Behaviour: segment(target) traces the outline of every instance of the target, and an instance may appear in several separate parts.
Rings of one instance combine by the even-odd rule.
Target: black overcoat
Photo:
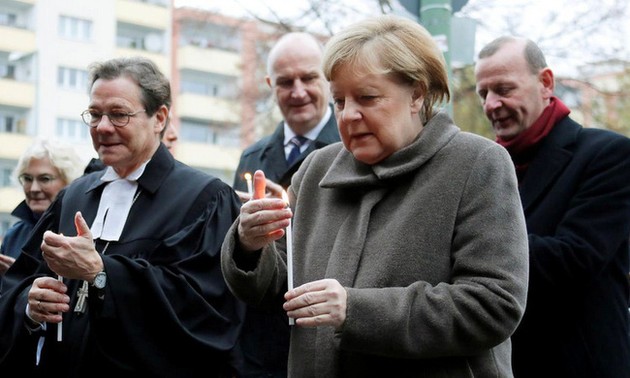
[[[527,306],[522,322],[513,337],[513,369],[516,377],[630,377],[630,344],[628,312],[628,292],[630,213],[630,140],[613,132],[583,127],[567,117],[558,123],[542,142],[521,183],[520,190],[529,236],[530,260],[530,280]]]
[[[42,275],[53,275],[41,256],[40,249],[43,232],[49,230],[69,236],[77,235],[73,219],[79,210],[89,225],[93,223],[104,186],[100,179],[104,172],[95,172],[79,178],[61,192],[36,226],[32,237],[15,263],[7,273],[0,300],[0,371],[21,372],[26,376],[70,377],[101,376],[220,377],[229,376],[231,354],[241,327],[244,308],[229,292],[222,277],[219,262],[220,247],[227,230],[239,212],[240,202],[231,188],[220,180],[176,161],[162,144],[138,180],[140,194],[132,206],[119,241],[110,243],[102,258],[108,277],[103,300],[90,288],[87,313],[80,315],[71,311],[63,317],[63,342],[56,342],[57,325],[50,323],[44,333],[29,334],[24,325],[27,294],[33,280]],[[74,309],[79,281],[65,280],[71,300],[70,305]],[[36,344],[42,334],[46,337],[39,366],[35,367]],[[96,247],[99,252],[103,251],[105,243],[97,240]]]

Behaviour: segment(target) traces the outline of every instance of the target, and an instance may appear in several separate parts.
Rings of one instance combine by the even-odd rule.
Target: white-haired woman
[[[59,191],[72,181],[83,173],[84,165],[80,157],[73,147],[61,141],[47,140],[37,140],[23,152],[13,173],[14,178],[19,182],[24,192],[25,199],[10,213],[19,220],[9,228],[0,246],[0,275],[4,274],[13,263],[21,251],[22,246],[33,227],[40,217],[55,199]]]

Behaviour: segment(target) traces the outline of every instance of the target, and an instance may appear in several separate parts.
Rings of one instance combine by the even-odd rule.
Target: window
[[[88,20],[73,17],[65,16],[60,16],[59,21],[59,36],[64,38],[82,41],[90,41],[92,38],[92,22]]]
[[[4,167],[0,167],[0,187],[8,187],[12,186],[11,177],[13,169],[12,167],[2,166]]]
[[[208,96],[217,97],[228,99],[237,99],[239,95],[238,78],[230,76],[190,70],[182,70],[180,78],[180,89],[182,93],[190,93]]]
[[[180,136],[182,140],[222,146],[227,147],[240,147],[240,142],[239,129],[237,125],[229,125],[210,122],[206,123],[188,120],[180,120]]]
[[[207,20],[199,21],[185,20],[187,21],[182,23],[179,44],[181,46],[191,45],[198,46],[202,48],[213,48],[236,52],[241,50],[242,47],[241,34],[238,26],[233,26],[209,23]]]
[[[0,132],[13,133],[18,133],[22,134],[26,133],[26,114],[12,111],[5,108],[0,110]]]
[[[139,36],[131,36],[117,35],[117,45],[118,47],[134,49],[144,49],[144,41],[143,37]]]
[[[144,50],[156,53],[160,53],[164,52],[165,38],[164,31],[156,29],[143,27],[120,22],[117,25],[116,43],[118,47],[125,48]]]
[[[62,139],[66,139],[78,141],[87,140],[89,136],[89,127],[79,120],[72,119],[58,118],[56,126],[56,136]]]
[[[14,133],[17,132],[15,125],[15,120],[13,116],[9,115],[4,115],[0,113],[0,132]]]
[[[83,91],[87,88],[88,74],[87,70],[83,70],[65,67],[58,67],[58,83],[59,87],[69,89],[73,89]]]
[[[15,54],[12,52],[0,52],[0,78],[19,81],[25,83],[34,82],[33,69],[37,66],[34,62],[34,54]]]
[[[240,132],[239,128],[235,126],[231,128],[222,129],[218,132],[216,134],[215,144],[222,146],[229,147],[240,147]]]
[[[17,15],[13,13],[9,13],[5,11],[0,11],[0,25],[10,26],[15,27],[17,26]]]
[[[208,124],[199,122],[181,120],[180,127],[180,135],[182,140],[189,141],[194,141],[204,143],[212,143],[213,137],[213,133]]]
[[[181,81],[181,93],[190,93],[202,95],[217,96],[218,91],[218,87],[216,85],[212,85],[194,81]]]
[[[11,79],[15,79],[15,65],[5,64],[0,64],[0,78]]]

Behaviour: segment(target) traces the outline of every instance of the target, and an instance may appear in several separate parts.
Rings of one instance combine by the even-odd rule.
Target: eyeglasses
[[[107,116],[111,124],[117,127],[123,127],[127,125],[130,121],[131,117],[143,112],[147,111],[143,109],[132,113],[117,112],[109,113],[99,113],[88,110],[86,110],[80,114],[84,123],[90,127],[94,128],[98,126],[101,121],[103,116]]]
[[[40,186],[44,187],[48,186],[58,178],[51,175],[45,174],[34,177],[34,176],[26,174],[21,174],[18,179],[22,186],[26,187],[32,185],[34,181],[37,181]]]

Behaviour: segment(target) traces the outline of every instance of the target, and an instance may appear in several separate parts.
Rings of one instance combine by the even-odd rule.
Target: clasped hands
[[[266,196],[266,180],[264,174],[261,170],[257,170],[254,175],[253,187],[254,191],[252,199],[242,204],[238,228],[239,248],[246,253],[254,253],[270,243],[281,238],[285,233],[285,229],[290,223],[292,212],[289,206],[283,199]],[[339,331],[346,320],[347,293],[344,287],[335,279],[323,279],[306,283],[287,292],[284,296],[286,302],[282,305],[288,316],[295,319],[296,325],[305,327],[332,326]]]
[[[42,256],[52,271],[65,278],[86,280],[91,281],[97,273],[103,269],[103,264],[101,256],[95,249],[91,232],[81,213],[77,211],[74,221],[78,236],[71,237],[49,231],[44,232],[41,246]],[[70,298],[67,294],[67,287],[64,283],[53,277],[40,277],[35,279],[28,293],[29,317],[39,323],[47,322],[58,323],[62,321],[62,313],[70,310]]]

